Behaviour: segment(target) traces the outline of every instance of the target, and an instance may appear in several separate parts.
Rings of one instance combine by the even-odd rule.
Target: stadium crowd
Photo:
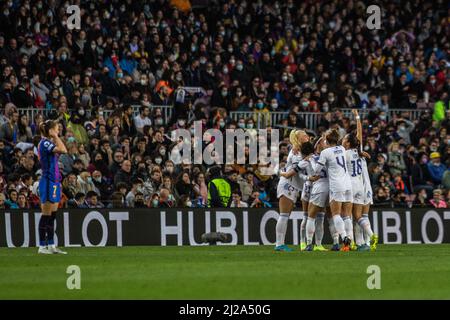
[[[10,0],[2,2],[0,21],[0,104],[0,208],[38,208],[37,183],[40,172],[36,149],[40,139],[38,128],[41,121],[55,118],[60,124],[60,132],[69,152],[59,157],[64,196],[59,206],[72,208],[133,207],[202,207],[206,206],[263,207],[276,206],[277,175],[263,175],[258,165],[176,165],[169,159],[170,151],[177,144],[171,138],[171,131],[178,128],[191,129],[194,120],[202,121],[203,129],[243,128],[252,131],[257,129],[256,116],[263,116],[263,128],[279,128],[283,139],[280,145],[280,168],[285,162],[288,151],[289,128],[305,128],[304,112],[316,112],[321,118],[316,128],[306,128],[314,136],[329,128],[338,128],[342,134],[355,128],[354,120],[339,109],[358,108],[364,116],[364,150],[372,156],[369,165],[373,185],[375,205],[431,207],[450,207],[450,37],[450,9],[446,0],[376,1],[382,9],[382,25],[380,31],[366,28],[366,7],[361,1],[343,0],[319,1],[261,1],[231,0],[209,1],[209,6],[190,7],[188,1],[73,1],[81,7],[81,30],[68,30],[66,9],[70,1],[42,0]],[[232,120],[229,114],[234,111],[251,111],[254,116]],[[278,123],[272,123],[270,115],[275,111],[285,111],[287,116]],[[217,199],[224,183],[229,185],[230,200]],[[171,118],[166,118],[161,105],[172,106]],[[408,110],[422,110],[419,117],[412,119]],[[184,87],[203,88],[194,94]],[[31,119],[29,109],[40,109]],[[220,184],[209,184],[212,179],[220,179]],[[133,105],[139,105],[138,114],[133,113]],[[391,113],[399,108],[406,112]]]

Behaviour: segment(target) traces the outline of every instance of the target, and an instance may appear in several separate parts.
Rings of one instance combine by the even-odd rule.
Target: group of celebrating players
[[[276,251],[293,251],[284,242],[289,216],[293,209],[300,193],[304,216],[300,228],[301,250],[310,251],[326,251],[322,244],[324,232],[324,218],[327,213],[330,232],[333,239],[332,251],[343,251],[356,250],[360,251],[375,250],[378,242],[378,237],[373,233],[368,216],[369,208],[372,203],[372,192],[366,159],[370,156],[362,150],[362,126],[358,112],[353,110],[358,125],[355,133],[348,133],[341,140],[338,131],[330,130],[311,141],[309,136],[304,130],[293,130],[290,135],[292,148],[288,156],[286,165],[280,176],[277,191],[280,213],[276,226]],[[59,137],[57,123],[50,119],[40,124],[42,138],[38,147],[38,153],[42,169],[42,176],[39,182],[39,190],[42,214],[39,224],[39,253],[44,254],[66,253],[56,247],[54,241],[54,223],[61,194],[61,177],[58,166],[58,155],[67,152],[65,145]],[[312,242],[315,234],[315,246]],[[342,239],[342,248],[339,244]]]
[[[322,244],[324,232],[324,217],[328,217],[329,230],[333,240],[332,251],[376,251],[378,236],[373,233],[368,215],[369,209],[372,202],[372,190],[366,161],[370,156],[362,150],[362,125],[357,110],[352,110],[358,125],[355,132],[348,133],[341,139],[338,130],[329,130],[311,141],[309,136],[304,130],[292,130],[290,137],[292,148],[288,156],[286,165],[280,175],[277,191],[279,202],[280,213],[276,226],[276,251],[294,251],[284,243],[288,220],[300,194],[304,215],[301,225],[300,232],[301,244],[299,249],[306,251],[327,251]],[[313,238],[315,234],[315,245],[313,245]]]

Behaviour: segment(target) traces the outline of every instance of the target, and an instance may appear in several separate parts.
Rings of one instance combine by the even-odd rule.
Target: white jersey
[[[326,167],[329,179],[329,188],[330,192],[340,192],[351,191],[351,182],[349,174],[347,173],[346,158],[346,149],[342,146],[335,146],[324,149],[321,153],[318,162],[317,160],[318,165],[315,171],[316,174],[319,174],[318,170],[322,166]]]
[[[302,160],[302,157],[300,153],[296,154],[294,154],[291,149],[288,156],[286,165],[284,169],[284,172],[288,172],[293,169],[296,170],[299,164]],[[280,177],[279,184],[283,184],[288,183],[295,188],[300,191],[302,190],[304,182],[303,178],[298,174],[297,174],[290,178],[288,178]]]
[[[329,191],[329,181],[328,177],[327,168],[323,167],[319,174],[320,178],[313,183],[312,187],[311,194],[324,193],[328,193]],[[314,173],[316,170],[319,158],[319,155],[314,155],[310,160]]]
[[[365,205],[374,203],[373,202],[373,198],[372,200],[373,194],[370,178],[368,170],[367,162],[365,158],[362,158],[362,172],[364,191],[364,203]]]
[[[347,149],[346,152],[346,157],[347,171],[350,177],[352,187],[353,195],[356,192],[363,190],[362,161],[361,157],[356,149]]]
[[[296,169],[298,175],[302,181],[304,181],[301,199],[303,201],[309,201],[310,193],[311,195],[311,189],[312,183],[313,182],[309,181],[308,177],[313,175],[314,173],[311,163],[309,160],[304,160],[300,161]]]

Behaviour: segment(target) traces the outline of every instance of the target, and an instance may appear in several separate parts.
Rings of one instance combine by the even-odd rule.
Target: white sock
[[[355,223],[354,228],[354,233],[356,245],[360,246],[361,245],[365,243],[363,235],[363,231],[360,226],[359,223]]]
[[[315,242],[317,246],[321,246],[324,233],[324,218],[325,214],[321,212],[317,214],[315,222]]]
[[[310,217],[308,217],[306,225],[306,233],[307,245],[310,245],[312,242],[315,230],[315,220],[317,219]]]
[[[367,224],[369,229],[371,230],[372,234],[373,234],[372,230],[371,225],[368,214],[362,214],[362,218],[368,219],[367,220]],[[369,245],[370,243],[370,239],[371,235],[370,235],[366,232],[364,232],[364,235],[365,243]],[[364,227],[363,230],[365,231]]]
[[[345,231],[348,237],[352,240],[353,240],[353,224],[352,217],[350,216],[344,216],[343,218],[345,229]]]
[[[276,246],[284,245],[285,237],[289,215],[288,213],[280,213],[276,226]]]
[[[308,215],[305,213],[304,213],[300,228],[300,241],[301,243],[305,243],[306,241],[306,224],[308,219]]]
[[[343,240],[347,235],[345,229],[345,224],[340,214],[337,214],[333,216],[333,220],[336,232],[341,238]]]
[[[364,241],[366,244],[370,244],[370,240],[373,234],[373,230],[372,232],[370,225],[370,221],[367,218],[363,216],[358,220],[358,224],[364,232],[365,237]]]
[[[339,235],[336,231],[336,227],[335,229],[333,218],[328,218],[328,222],[330,234],[333,240],[333,244],[338,244],[339,242]]]

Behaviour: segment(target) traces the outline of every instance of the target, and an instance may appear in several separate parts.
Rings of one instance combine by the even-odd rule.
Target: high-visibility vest
[[[211,206],[211,201],[210,186],[212,182],[215,186],[218,192],[220,200],[222,203],[223,207],[227,207],[229,200],[231,197],[231,187],[230,185],[225,179],[221,178],[214,178],[208,185],[208,206]]]

